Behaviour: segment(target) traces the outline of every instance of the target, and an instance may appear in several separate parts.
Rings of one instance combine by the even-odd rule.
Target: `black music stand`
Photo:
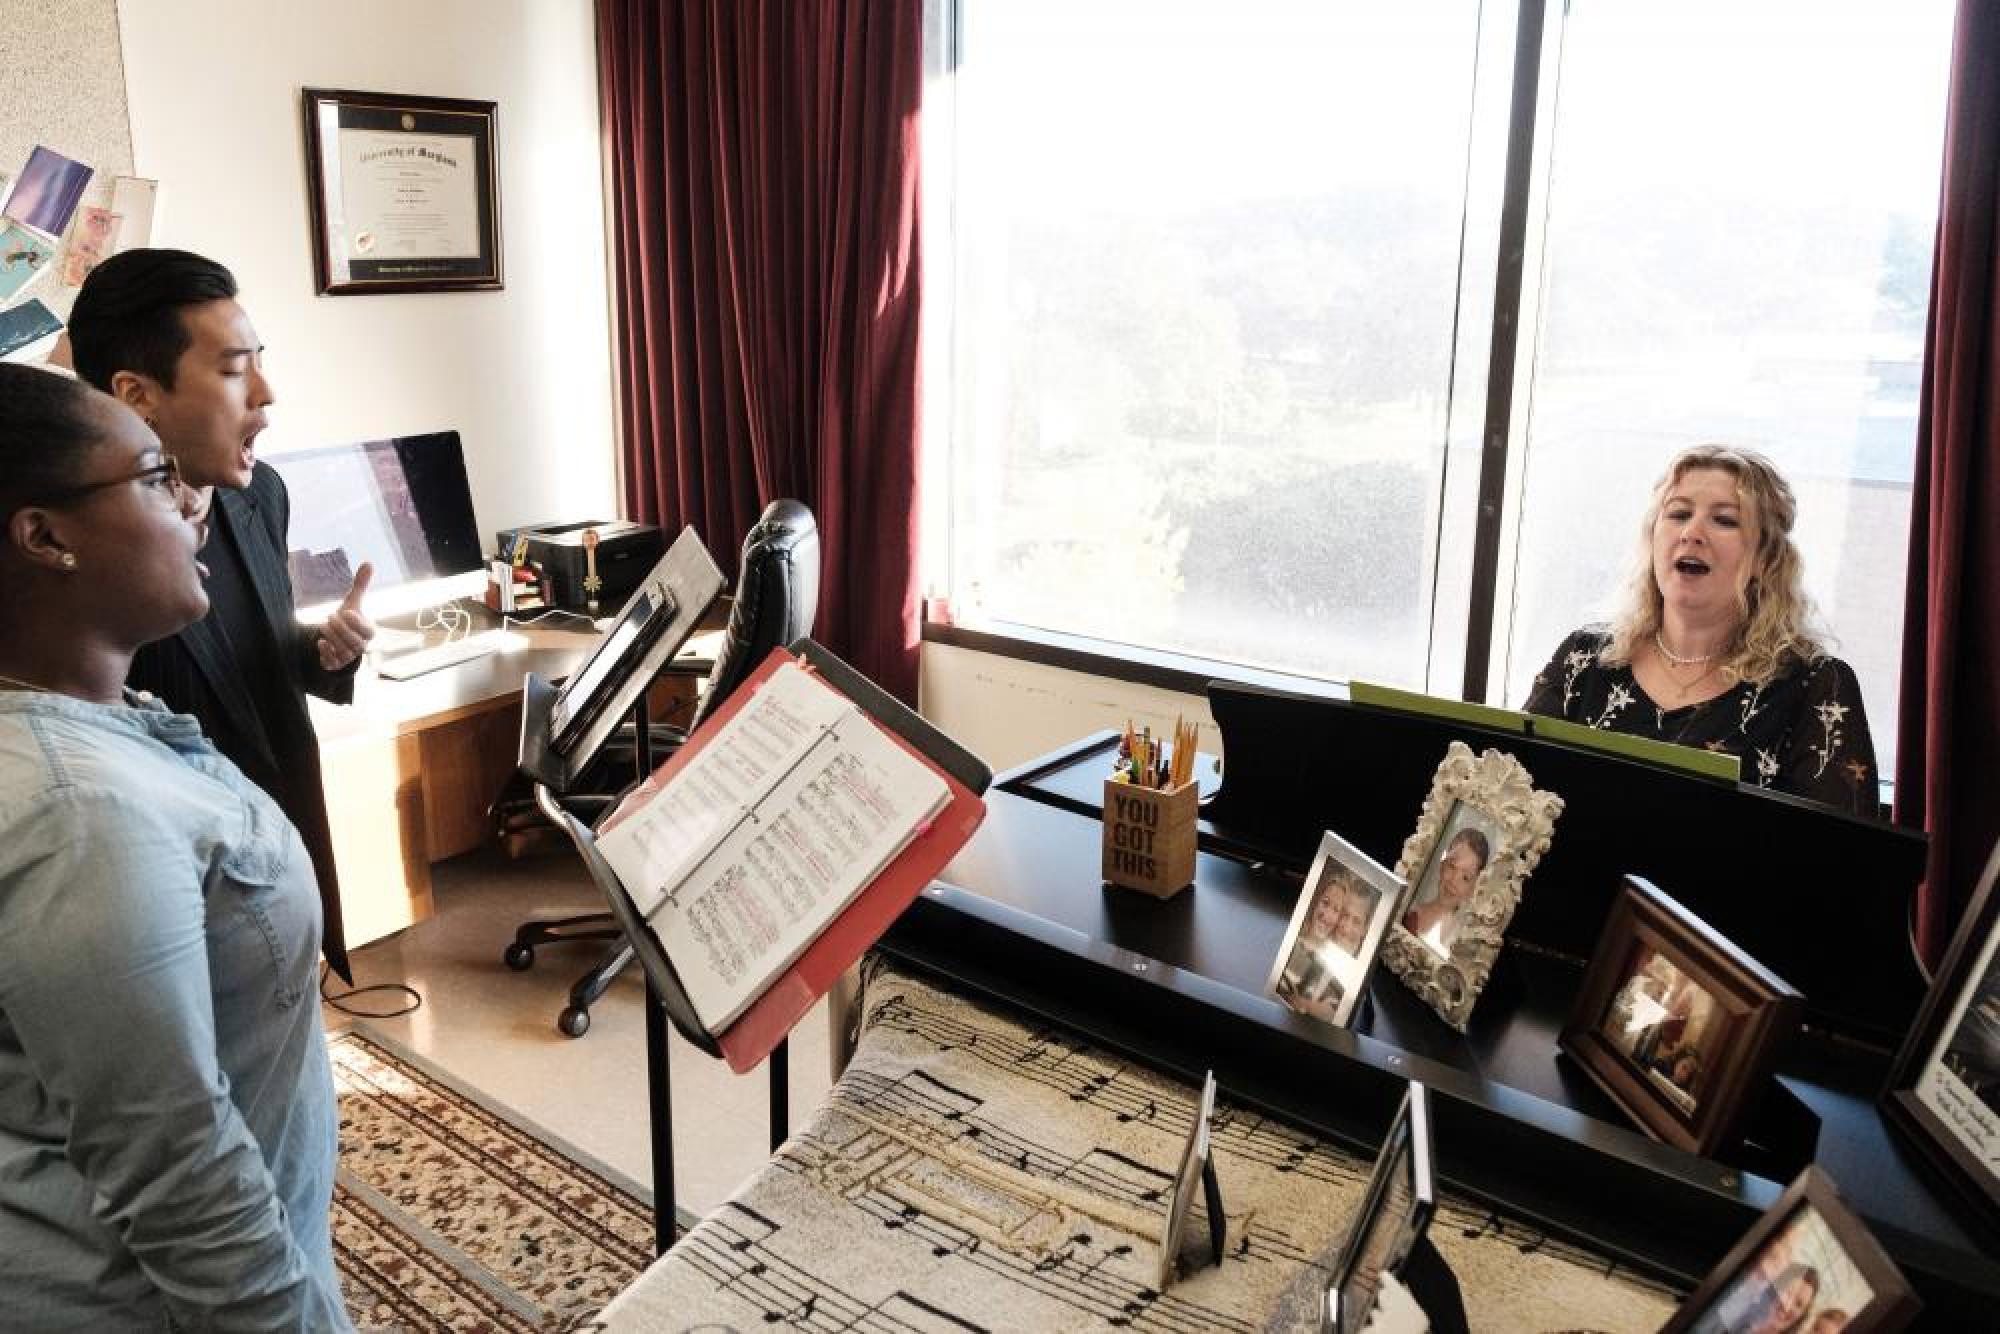
[[[635,778],[642,782],[652,771],[651,736],[646,694],[653,680],[685,643],[723,591],[724,578],[692,529],[686,529],[626,602],[601,646],[560,691],[531,672],[525,675],[518,767],[534,783],[537,803],[570,836],[609,901],[619,926],[647,966],[646,1018],[649,1105],[652,1145],[656,1253],[671,1247],[679,1222],[674,1185],[669,1060],[663,1008],[692,1042],[713,1055],[719,1050],[696,1021],[684,995],[664,995],[654,979],[673,976],[654,944],[596,850],[590,828],[561,806],[561,800],[627,714],[633,723]],[[773,1149],[787,1136],[788,1065],[783,1044],[770,1056],[770,1135]]]

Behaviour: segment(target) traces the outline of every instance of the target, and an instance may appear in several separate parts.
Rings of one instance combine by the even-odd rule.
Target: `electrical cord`
[[[456,642],[470,636],[472,625],[472,617],[469,611],[454,601],[423,608],[417,612],[415,624],[418,631],[444,630],[446,643]]]
[[[381,1019],[399,1017],[413,1013],[422,1007],[425,998],[414,988],[401,983],[381,983],[355,987],[342,992],[329,994],[327,987],[331,973],[330,966],[321,960],[318,990],[320,1000],[341,1013],[354,1017]],[[398,1009],[375,1010],[354,1008],[343,1002],[377,992],[401,992],[408,997],[408,1003]]]
[[[505,614],[502,618],[503,629],[515,626],[527,626],[551,617],[563,617],[579,620],[595,629],[596,621],[585,614],[554,607],[548,607],[524,616]]]

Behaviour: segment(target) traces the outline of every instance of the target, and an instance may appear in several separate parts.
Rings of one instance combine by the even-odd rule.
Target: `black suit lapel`
[[[296,675],[296,660],[291,649],[297,638],[295,610],[285,599],[290,587],[285,554],[275,546],[269,526],[245,491],[218,491],[218,508],[226,510],[230,527],[273,640],[288,677]]]
[[[177,636],[206,684],[210,695],[226,713],[236,734],[255,743],[259,752],[275,773],[277,765],[272,742],[244,686],[242,667],[211,614],[183,629]],[[215,529],[209,540],[211,546],[220,541],[233,541],[240,552],[245,545],[239,538],[244,529],[256,527],[254,516],[245,521],[244,509],[230,503],[239,499],[236,493],[219,490],[210,521]]]

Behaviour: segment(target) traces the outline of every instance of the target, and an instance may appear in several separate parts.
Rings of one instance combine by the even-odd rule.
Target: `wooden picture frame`
[[[1476,757],[1465,743],[1454,740],[1436,771],[1415,830],[1406,841],[1393,874],[1408,885],[1403,906],[1382,947],[1382,961],[1454,1028],[1463,1033],[1476,1000],[1488,981],[1527,878],[1548,847],[1555,821],[1565,804],[1560,796],[1535,789],[1529,772],[1512,756],[1491,748]]]
[[[1893,1063],[1880,1103],[1887,1117],[1991,1224],[2000,1222],[2000,883],[2000,843],[1996,843],[1970,902],[1908,1035]]]
[[[1649,1136],[1705,1157],[1733,1142],[1766,1085],[1778,1052],[1798,1027],[1805,998],[1797,991],[1646,880],[1629,875],[1607,919],[1559,1045]]]
[[[1400,911],[1406,888],[1404,880],[1329,830],[1323,836],[1266,981],[1266,991],[1297,1012],[1341,1028],[1349,1024],[1366,990],[1367,981],[1387,930]]]
[[[504,287],[495,102],[305,87],[301,98],[316,291],[323,296],[495,289]]]
[[[1840,1199],[1829,1177],[1809,1165],[1708,1275],[1661,1330],[1661,1334],[1710,1334],[1757,1325],[1756,1310],[1785,1302],[1798,1311],[1787,1328],[1810,1329],[1825,1315],[1844,1314],[1843,1334],[1891,1334],[1912,1322],[1922,1304],[1879,1243]]]

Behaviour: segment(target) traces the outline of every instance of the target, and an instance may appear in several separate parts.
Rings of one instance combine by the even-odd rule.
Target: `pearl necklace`
[[[1657,628],[1653,636],[1656,649],[1672,667],[1685,667],[1708,663],[1715,657],[1714,653],[1695,656],[1685,656],[1677,654],[1666,646],[1661,632]]]

